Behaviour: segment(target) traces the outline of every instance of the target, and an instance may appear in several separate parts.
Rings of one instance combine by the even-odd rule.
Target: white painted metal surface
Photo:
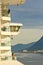
[[[11,21],[11,19],[12,18],[8,17],[3,16],[2,19],[2,20]]]
[[[0,50],[11,50],[11,46],[0,46]]]
[[[19,23],[10,23],[10,26],[23,26],[23,24]]]
[[[13,32],[5,31],[7,32],[1,31],[1,34],[4,35],[10,35],[8,36],[13,35],[17,35],[21,32],[17,31],[19,32]]]

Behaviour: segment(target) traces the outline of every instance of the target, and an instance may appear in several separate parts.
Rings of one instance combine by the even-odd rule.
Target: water
[[[18,60],[26,65],[43,65],[43,54],[39,54],[27,53],[16,53],[17,57],[17,61]]]

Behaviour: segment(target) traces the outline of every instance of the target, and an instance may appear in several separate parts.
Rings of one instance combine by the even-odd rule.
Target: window
[[[20,27],[21,26],[10,26],[10,31],[13,32],[18,32]]]

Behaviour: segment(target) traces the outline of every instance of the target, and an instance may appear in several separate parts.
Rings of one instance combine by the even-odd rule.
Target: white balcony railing
[[[0,45],[0,50],[11,50],[11,46],[3,46],[5,47],[1,46]]]
[[[11,21],[11,19],[12,18],[8,17],[3,16],[2,19],[2,20]]]
[[[10,26],[23,26],[23,24],[19,23],[10,23]]]
[[[1,34],[4,35],[17,35],[21,32],[11,32],[5,31],[1,31]]]
[[[1,45],[3,46],[7,46],[11,45],[11,38],[9,37],[7,37],[3,36],[6,38],[2,38],[1,41]]]

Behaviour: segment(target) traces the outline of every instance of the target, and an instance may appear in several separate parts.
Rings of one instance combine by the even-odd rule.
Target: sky
[[[22,23],[23,25],[22,29],[19,31],[22,32],[18,35],[14,37],[14,41],[13,42],[14,44],[21,43],[29,43],[33,42],[37,40],[39,40],[40,37],[43,36],[43,0],[26,0],[26,1],[23,5],[15,6],[9,6],[9,7],[11,11],[11,21],[17,23]]]
[[[26,2],[22,5],[16,6],[12,6],[10,7],[11,11],[11,16],[12,20],[11,18],[12,22],[19,22],[23,24],[24,25],[23,28],[29,28],[36,27],[34,28],[39,27],[43,28],[43,0],[26,0]]]
[[[14,45],[19,44],[26,44],[38,41],[42,36],[43,34],[43,30],[41,29],[20,29],[20,34],[16,36],[15,35],[12,41],[13,46]]]

